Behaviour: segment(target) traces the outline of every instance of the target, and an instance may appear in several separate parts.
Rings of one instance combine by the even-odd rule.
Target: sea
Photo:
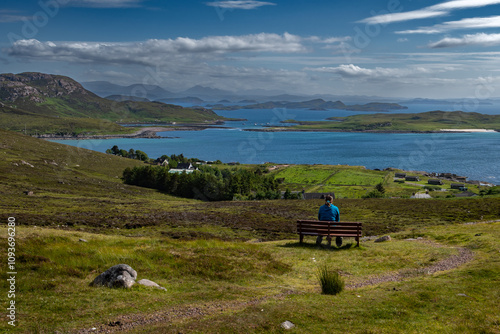
[[[315,121],[334,116],[346,116],[369,112],[356,112],[339,110],[278,109],[244,109],[233,111],[215,111],[221,116],[245,119],[245,121],[230,121],[219,127],[195,131],[169,131],[156,133],[163,138],[155,139],[140,138],[132,139],[52,140],[60,143],[103,152],[115,145],[124,150],[134,149],[144,151],[152,159],[163,155],[180,154],[209,161],[220,160],[227,163],[232,162],[258,164],[269,162],[276,164],[318,164],[363,166],[369,169],[397,168],[410,171],[421,171],[441,173],[452,173],[487,183],[500,185],[500,132],[470,133],[366,133],[344,132],[269,132],[245,131],[251,129],[259,129],[271,125],[281,125],[283,120]],[[391,113],[417,113],[435,110],[451,111],[456,110],[472,111],[487,114],[500,114],[500,104],[476,104],[468,102],[462,106],[441,104],[408,104],[406,110],[391,111]]]

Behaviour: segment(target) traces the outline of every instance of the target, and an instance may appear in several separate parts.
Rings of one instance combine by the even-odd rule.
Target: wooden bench
[[[362,232],[362,223],[358,222],[346,222],[303,220],[297,220],[297,232],[300,236],[300,243],[303,243],[303,239],[305,235],[320,236],[327,236],[328,246],[331,247],[331,241],[332,237],[353,237],[357,242],[357,247],[359,247],[359,243]]]

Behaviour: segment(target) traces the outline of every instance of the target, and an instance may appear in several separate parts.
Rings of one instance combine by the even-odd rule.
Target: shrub
[[[324,265],[320,267],[319,266],[317,275],[321,288],[323,294],[335,295],[341,292],[344,288],[345,283],[337,271],[330,270],[327,266],[328,265]]]
[[[367,195],[362,196],[362,198],[383,198],[384,196],[384,194],[377,190],[373,190],[366,194]]]

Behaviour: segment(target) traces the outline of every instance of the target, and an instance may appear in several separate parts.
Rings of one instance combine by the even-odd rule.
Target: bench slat
[[[300,242],[302,243],[304,235],[318,235],[330,237],[353,237],[357,240],[357,245],[359,248],[359,240],[362,234],[362,223],[358,222],[343,222],[327,221],[305,220],[297,220],[297,231],[300,235]]]

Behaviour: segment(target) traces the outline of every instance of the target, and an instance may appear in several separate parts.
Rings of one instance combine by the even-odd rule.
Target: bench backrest
[[[308,220],[297,220],[297,233],[301,234],[310,235],[336,235],[357,237],[361,236],[362,223],[358,222],[335,222]]]

